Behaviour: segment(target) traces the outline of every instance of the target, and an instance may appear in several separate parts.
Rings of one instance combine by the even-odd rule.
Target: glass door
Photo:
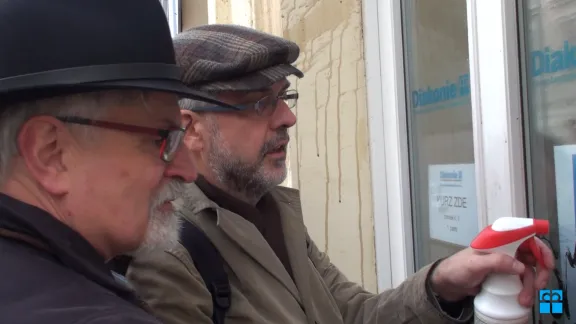
[[[527,217],[522,126],[516,7],[514,1],[488,0],[408,0],[402,2],[402,20],[404,39],[404,61],[406,84],[406,107],[407,113],[415,270],[438,259],[449,255],[468,246],[479,230],[502,216]]]
[[[469,245],[471,240],[478,232],[478,221],[475,176],[474,145],[470,88],[469,61],[466,2],[459,0],[408,0],[402,1],[407,111],[411,187],[412,217],[416,269],[459,251]]]
[[[529,0],[518,1],[521,30],[522,71],[524,88],[524,111],[529,193],[529,205],[532,217],[548,219],[551,225],[550,243],[555,253],[557,272],[549,282],[549,289],[560,291],[554,297],[557,307],[546,310],[537,308],[537,318],[544,323],[573,323],[576,310],[576,115],[576,2],[563,0]]]

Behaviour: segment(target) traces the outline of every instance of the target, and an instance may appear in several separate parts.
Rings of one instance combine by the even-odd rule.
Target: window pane
[[[526,132],[528,173],[530,188],[529,201],[532,217],[550,219],[550,237],[552,245],[558,256],[556,267],[560,270],[558,277],[553,276],[548,287],[553,289],[568,288],[564,295],[564,300],[568,301],[570,314],[576,315],[576,271],[573,257],[575,252],[576,232],[575,194],[576,138],[576,2],[562,0],[522,0],[522,11],[524,38],[523,65],[526,93],[525,115],[527,120]],[[553,318],[552,314],[538,315],[549,324]],[[565,316],[557,323],[574,323]]]
[[[467,246],[478,231],[475,190],[474,154],[469,74],[466,1],[456,0],[403,0],[403,21],[408,100],[408,108],[413,214],[416,262],[417,269],[439,258],[447,256]]]

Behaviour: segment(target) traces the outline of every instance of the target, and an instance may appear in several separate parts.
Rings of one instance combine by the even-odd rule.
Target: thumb
[[[481,255],[477,260],[479,263],[477,269],[485,275],[493,273],[514,274],[519,275],[523,274],[525,269],[525,265],[521,262],[514,258],[505,254],[499,253],[488,253],[490,254]]]

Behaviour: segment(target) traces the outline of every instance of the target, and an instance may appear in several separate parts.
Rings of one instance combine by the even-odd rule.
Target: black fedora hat
[[[166,16],[159,0],[0,0],[0,100],[12,98],[29,99],[47,95],[110,89],[133,89],[154,90],[175,93],[183,97],[206,101],[221,105],[226,105],[202,93],[188,88],[180,81],[181,71],[176,65],[173,44]]]

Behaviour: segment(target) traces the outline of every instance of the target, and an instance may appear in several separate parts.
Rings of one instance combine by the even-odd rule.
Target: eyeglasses
[[[295,90],[287,90],[275,95],[266,96],[253,103],[234,105],[229,106],[236,108],[236,111],[254,111],[259,116],[263,116],[268,117],[273,114],[273,113],[277,107],[280,100],[284,101],[287,105],[289,109],[293,108],[297,103],[299,96],[298,92]],[[192,109],[195,111],[226,112],[232,111],[229,107],[211,106],[204,106]]]
[[[289,109],[293,108],[296,104],[300,94],[295,90],[288,90],[276,95],[272,95],[266,96],[262,98],[256,102],[251,104],[239,105],[245,109],[252,109],[260,116],[270,116],[275,110],[278,104],[278,101],[283,100],[287,105]]]
[[[164,162],[168,163],[172,161],[184,137],[184,135],[189,124],[185,127],[168,129],[160,129],[141,126],[131,125],[106,121],[101,121],[78,117],[55,117],[62,122],[98,127],[102,128],[129,132],[143,134],[160,137],[161,142],[160,151],[160,157]]]

